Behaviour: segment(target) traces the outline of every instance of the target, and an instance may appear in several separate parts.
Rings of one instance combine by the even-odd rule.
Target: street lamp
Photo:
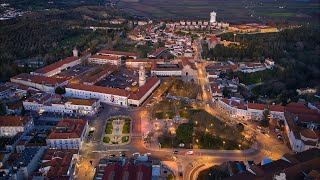
[[[239,149],[241,149],[241,144],[237,145],[239,146]]]
[[[234,41],[235,43],[236,34],[235,32],[234,35]]]

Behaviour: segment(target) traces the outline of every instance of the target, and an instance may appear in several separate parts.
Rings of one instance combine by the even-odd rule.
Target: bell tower
[[[140,87],[144,85],[145,85],[146,81],[145,73],[145,69],[144,66],[140,66],[139,71],[139,87]]]

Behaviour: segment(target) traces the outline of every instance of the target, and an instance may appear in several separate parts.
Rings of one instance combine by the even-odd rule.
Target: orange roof
[[[59,68],[66,64],[68,64],[77,60],[81,58],[77,57],[71,56],[73,57],[69,57],[65,59],[54,63],[39,69],[34,72],[39,73],[47,73],[54,70]]]
[[[149,54],[153,56],[158,56],[160,54],[164,51],[168,49],[164,47],[159,47],[161,48],[158,48],[154,51],[151,53]]]
[[[284,112],[285,108],[284,106],[278,105],[271,105],[269,106],[270,110],[271,111]]]
[[[264,110],[266,107],[267,109],[267,104],[263,104],[253,103],[248,103],[248,108],[251,109]]]
[[[318,139],[318,136],[313,130],[309,129],[304,129],[300,131],[300,134],[305,137],[307,138],[314,139]]]
[[[61,150],[49,149],[45,154],[43,160],[46,160],[41,164],[41,168],[49,168],[48,172],[46,173],[48,174],[44,175],[51,179],[52,178],[61,179],[56,177],[66,176],[70,167],[73,163],[72,164],[72,159],[74,154],[78,154],[78,151],[76,150]]]
[[[115,56],[110,56],[102,55],[94,54],[96,55],[92,55],[89,59],[95,58],[98,59],[102,59],[112,61],[116,61],[120,60],[119,57]]]
[[[151,87],[153,87],[160,79],[156,77],[152,77],[147,80],[146,84],[138,88],[138,90],[134,92],[129,95],[129,99],[138,100],[139,100],[149,91]]]
[[[70,103],[76,105],[91,106],[98,100],[92,99],[83,99],[69,98],[67,101],[67,103]]]
[[[57,124],[55,129],[50,133],[47,139],[65,139],[76,138],[80,138],[82,134],[85,129],[86,123],[87,123],[86,120],[80,119],[72,119],[67,118],[63,119]]]
[[[128,52],[118,51],[106,50],[102,50],[97,53],[98,54],[109,54],[114,55],[129,56],[137,56],[137,53]]]
[[[152,63],[154,61],[158,62],[162,62],[165,60],[161,59],[149,59],[145,58],[143,59],[127,59],[126,62],[147,62]]]
[[[67,86],[67,88],[79,90],[95,92],[100,93],[116,95],[121,96],[127,97],[129,93],[128,91],[122,89],[118,89],[105,87],[91,85],[79,84],[71,84]]]
[[[89,79],[84,80],[84,82],[90,83],[94,83],[98,81],[98,80],[104,76],[107,76],[119,68],[115,65],[109,65],[106,67],[100,72],[93,76],[88,78]]]
[[[23,126],[28,122],[29,122],[31,118],[26,116],[22,117],[23,116],[0,116],[0,126]]]
[[[57,85],[61,84],[67,81],[66,79],[60,78],[49,77],[37,75],[28,74],[24,73],[23,73],[11,78],[13,79],[27,81],[39,84],[50,85],[54,86]]]

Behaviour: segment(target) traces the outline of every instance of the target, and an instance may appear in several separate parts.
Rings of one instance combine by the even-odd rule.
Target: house
[[[11,96],[12,96],[13,92],[13,90],[11,86],[6,85],[2,85],[1,87],[0,85],[0,100],[8,98]]]
[[[0,136],[8,136],[12,137],[16,135],[17,133],[22,132],[26,133],[33,129],[34,125],[32,117],[26,116],[0,116]]]
[[[78,150],[74,150],[74,149],[70,150],[62,149],[64,150],[54,149],[50,149],[45,152],[41,161],[39,169],[31,175],[33,179],[38,178],[57,179],[66,179],[70,180],[73,179],[74,166],[79,157],[78,152]]]
[[[47,139],[47,143],[50,148],[61,149],[79,149],[81,146],[87,130],[88,124],[86,120],[80,119],[74,119],[64,118],[58,123],[53,131],[48,135]]]

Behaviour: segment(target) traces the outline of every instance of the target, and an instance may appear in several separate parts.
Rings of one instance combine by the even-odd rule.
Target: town
[[[238,179],[316,179],[320,177],[320,101],[300,100],[296,102],[290,100],[286,104],[271,102],[264,94],[260,101],[250,99],[255,87],[264,83],[246,84],[235,74],[240,73],[248,75],[284,68],[269,56],[259,61],[221,61],[203,57],[203,49],[214,49],[220,47],[243,47],[236,37],[243,34],[277,33],[281,30],[274,26],[254,23],[237,25],[216,21],[217,12],[213,11],[209,14],[209,20],[149,21],[140,21],[132,23],[134,27],[127,36],[127,40],[137,49],[148,44],[157,45],[144,55],[133,50],[123,51],[102,48],[95,50],[90,48],[80,50],[75,46],[70,56],[36,69],[28,73],[21,73],[12,77],[0,87],[0,98],[4,103],[5,115],[0,116],[0,141],[1,155],[0,172],[3,179],[138,179],[182,179],[186,180],[215,178]],[[317,94],[316,90],[312,88],[294,90],[301,94]],[[232,33],[232,39],[223,39],[222,33]],[[111,21],[115,24],[123,24],[125,19]],[[102,28],[96,27],[89,27],[94,31]]]

